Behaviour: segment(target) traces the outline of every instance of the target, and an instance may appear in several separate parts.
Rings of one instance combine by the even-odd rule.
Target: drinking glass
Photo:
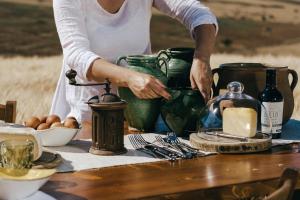
[[[6,140],[1,142],[0,143],[0,164],[1,162],[3,168],[23,169],[30,168],[31,168],[33,159],[33,151],[34,145],[32,141],[28,140]]]

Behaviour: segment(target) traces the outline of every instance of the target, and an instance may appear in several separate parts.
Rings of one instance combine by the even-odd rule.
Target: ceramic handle
[[[120,65],[121,61],[124,60],[127,62],[126,59],[128,57],[124,56],[121,56],[123,57],[119,57],[117,61],[117,65]]]
[[[292,92],[294,90],[298,82],[298,75],[296,71],[294,70],[289,69],[288,72],[288,73],[292,75],[293,79],[291,85],[291,87],[290,85]]]
[[[219,92],[217,91],[220,90],[216,87],[217,83],[215,85],[214,78],[215,74],[218,74],[219,75],[220,68],[215,68],[213,69],[212,70],[212,79],[213,77],[212,86],[213,94],[214,96],[218,95]]]
[[[166,59],[162,57],[163,58],[158,58],[158,61],[161,72],[162,70],[162,64],[161,66],[160,61],[162,61],[163,65],[164,63],[165,69],[165,74],[167,78],[168,76],[168,63]]]
[[[162,55],[166,56],[168,61],[172,58],[170,56],[166,50],[163,50],[159,51],[157,58],[158,57],[159,59]]]

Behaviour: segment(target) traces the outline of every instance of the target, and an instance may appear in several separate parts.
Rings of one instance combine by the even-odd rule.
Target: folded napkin
[[[58,168],[58,172],[66,172],[84,170],[89,169],[109,167],[123,165],[143,163],[156,162],[161,161],[161,159],[154,158],[147,154],[145,154],[139,151],[134,150],[128,138],[127,134],[124,138],[124,143],[127,150],[126,154],[111,156],[101,156],[95,155],[88,153],[89,149],[91,145],[91,140],[79,140],[73,141],[66,146],[58,147],[48,147],[44,149],[46,150],[58,153],[62,156],[63,160],[62,164]],[[159,134],[150,133],[148,134],[143,134],[143,136],[146,140],[151,142],[155,141],[155,136]],[[181,140],[189,144],[189,140]],[[207,152],[206,152],[207,155],[212,154]]]
[[[288,123],[283,126],[282,131],[281,138],[279,139],[273,139],[272,142],[272,146],[276,146],[289,144],[296,143],[300,143],[300,121],[292,119],[293,120],[289,120]]]

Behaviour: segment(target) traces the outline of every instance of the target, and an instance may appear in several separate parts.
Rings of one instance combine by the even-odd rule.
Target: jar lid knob
[[[234,93],[242,93],[244,90],[244,85],[242,83],[235,81],[234,82],[230,82],[227,86],[228,91]]]

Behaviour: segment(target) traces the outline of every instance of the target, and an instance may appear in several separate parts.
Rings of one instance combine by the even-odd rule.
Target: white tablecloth
[[[57,199],[43,192],[39,191],[37,191],[37,192],[30,196],[22,200],[55,200]]]
[[[66,172],[84,170],[89,169],[109,167],[123,165],[132,164],[145,163],[156,162],[161,161],[161,159],[157,159],[150,156],[141,152],[135,150],[130,143],[128,136],[124,136],[124,142],[125,146],[128,150],[126,154],[113,156],[101,156],[95,155],[88,153],[89,149],[91,145],[91,141],[87,140],[83,141],[84,140],[73,141],[66,146],[60,147],[48,147],[44,149],[48,150],[53,151],[60,154],[63,159],[63,163],[57,168],[58,172]],[[143,137],[148,141],[155,141],[155,134],[150,133],[148,134],[143,134]],[[188,142],[189,141],[183,141]]]
[[[134,150],[128,139],[128,136],[125,136],[124,142],[125,146],[128,150],[126,154],[115,156],[99,156],[88,153],[89,149],[91,145],[91,141],[73,141],[69,144],[67,146],[46,148],[46,149],[57,152],[61,155],[63,159],[63,163],[58,167],[58,172],[65,172],[83,170],[87,169],[100,168],[122,165],[155,162],[160,161],[160,159],[156,159],[146,154]],[[281,139],[273,140],[273,146],[288,144],[298,142],[300,142],[300,121],[294,120],[290,120],[283,128],[282,137]],[[143,137],[149,141],[155,141],[155,134],[150,133],[148,134],[143,134]],[[183,141],[188,143],[188,141]]]

